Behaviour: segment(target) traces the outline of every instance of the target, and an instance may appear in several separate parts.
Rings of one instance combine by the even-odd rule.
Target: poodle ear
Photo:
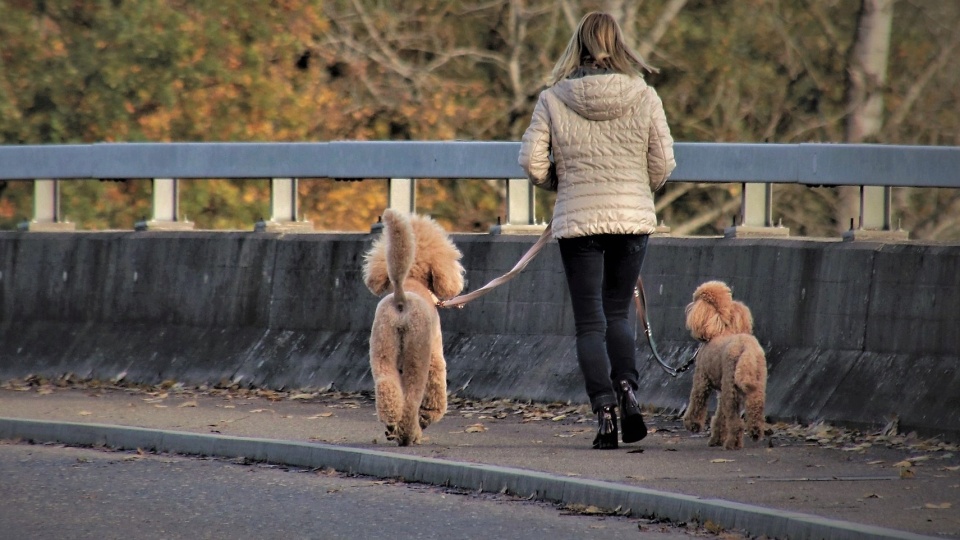
[[[365,284],[370,291],[376,296],[380,296],[386,293],[390,287],[390,283],[385,274],[381,276],[371,276],[365,277]]]
[[[390,284],[386,261],[386,247],[382,237],[377,239],[365,256],[363,268],[363,276],[364,282],[368,289],[376,296],[380,296],[387,292],[390,288]]]
[[[463,280],[464,269],[458,260],[453,260],[448,263],[431,267],[430,271],[431,289],[438,298],[446,300],[454,297],[461,292],[464,286],[464,278]]]
[[[712,305],[707,302],[701,300],[697,300],[688,304],[685,310],[686,314],[686,325],[693,338],[702,341],[709,341],[723,332],[724,325],[719,313]]]
[[[733,333],[739,333],[752,334],[753,330],[752,326],[753,322],[752,315],[748,307],[744,303],[737,301],[733,301],[730,311],[729,329]]]

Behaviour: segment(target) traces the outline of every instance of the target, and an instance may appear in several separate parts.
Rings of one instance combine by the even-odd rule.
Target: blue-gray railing
[[[154,222],[178,222],[176,179],[227,178],[271,178],[271,223],[297,222],[297,178],[388,179],[389,207],[414,210],[416,178],[500,179],[507,181],[507,224],[533,224],[533,192],[517,163],[519,142],[415,141],[342,141],[290,143],[104,143],[61,145],[0,145],[0,180],[32,180],[35,186],[34,224],[60,222],[58,179],[152,179]],[[890,187],[960,188],[960,147],[804,143],[798,144],[676,143],[677,167],[669,181],[742,183],[741,225],[772,227],[772,189],[774,184],[798,184],[812,186],[861,186],[861,227],[890,229]]]

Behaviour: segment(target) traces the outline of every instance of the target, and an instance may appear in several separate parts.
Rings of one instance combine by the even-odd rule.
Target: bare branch
[[[661,13],[657,20],[645,36],[637,48],[637,52],[645,59],[650,55],[656,46],[666,33],[667,29],[686,4],[688,0],[671,0]]]
[[[365,29],[381,53],[379,62],[405,78],[413,80],[415,75],[414,70],[397,56],[395,52],[386,42],[377,30],[364,9],[359,0],[350,0]]]
[[[960,33],[955,33],[952,40],[944,47],[933,61],[925,68],[906,92],[902,101],[896,112],[891,116],[888,125],[893,128],[897,128],[905,119],[913,106],[919,98],[934,75],[941,71],[946,64],[953,58],[953,52],[960,44]]]
[[[732,198],[717,208],[716,206],[705,212],[701,213],[679,226],[671,226],[671,233],[677,235],[689,235],[704,226],[714,221],[721,216],[735,210],[740,207],[741,201],[737,198]]]
[[[561,0],[560,5],[562,10],[566,21],[570,29],[570,32],[572,32],[576,29],[578,24],[579,18],[574,12],[570,0]]]
[[[698,185],[691,183],[685,182],[683,183],[672,184],[672,187],[656,198],[656,211],[659,212],[670,205],[673,202],[698,187]]]

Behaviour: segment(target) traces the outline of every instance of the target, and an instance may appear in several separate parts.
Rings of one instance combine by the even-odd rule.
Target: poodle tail
[[[393,290],[393,301],[398,311],[403,311],[406,302],[405,293],[402,286],[412,268],[416,253],[416,241],[413,229],[408,218],[396,210],[387,208],[383,214],[384,232],[386,239],[386,249],[387,271]]]

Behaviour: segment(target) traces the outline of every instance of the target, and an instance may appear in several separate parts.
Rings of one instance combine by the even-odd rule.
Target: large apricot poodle
[[[684,426],[694,433],[702,430],[706,419],[708,398],[714,389],[720,393],[716,412],[711,423],[710,446],[722,446],[727,449],[740,449],[743,445],[744,425],[740,410],[745,409],[746,429],[755,441],[762,436],[763,428],[767,369],[764,351],[752,333],[753,323],[752,314],[745,304],[733,299],[730,288],[722,281],[710,281],[699,286],[693,294],[693,300],[686,308],[686,327],[694,338],[704,342],[697,356],[689,404],[683,418]]]
[[[438,224],[429,218],[387,209],[383,215],[383,232],[365,255],[363,273],[366,286],[376,295],[387,293],[377,306],[370,339],[370,363],[375,386],[376,408],[379,420],[384,423],[387,437],[402,446],[420,443],[423,429],[442,418],[447,410],[446,370],[437,301],[455,297],[464,287],[461,253]]]

